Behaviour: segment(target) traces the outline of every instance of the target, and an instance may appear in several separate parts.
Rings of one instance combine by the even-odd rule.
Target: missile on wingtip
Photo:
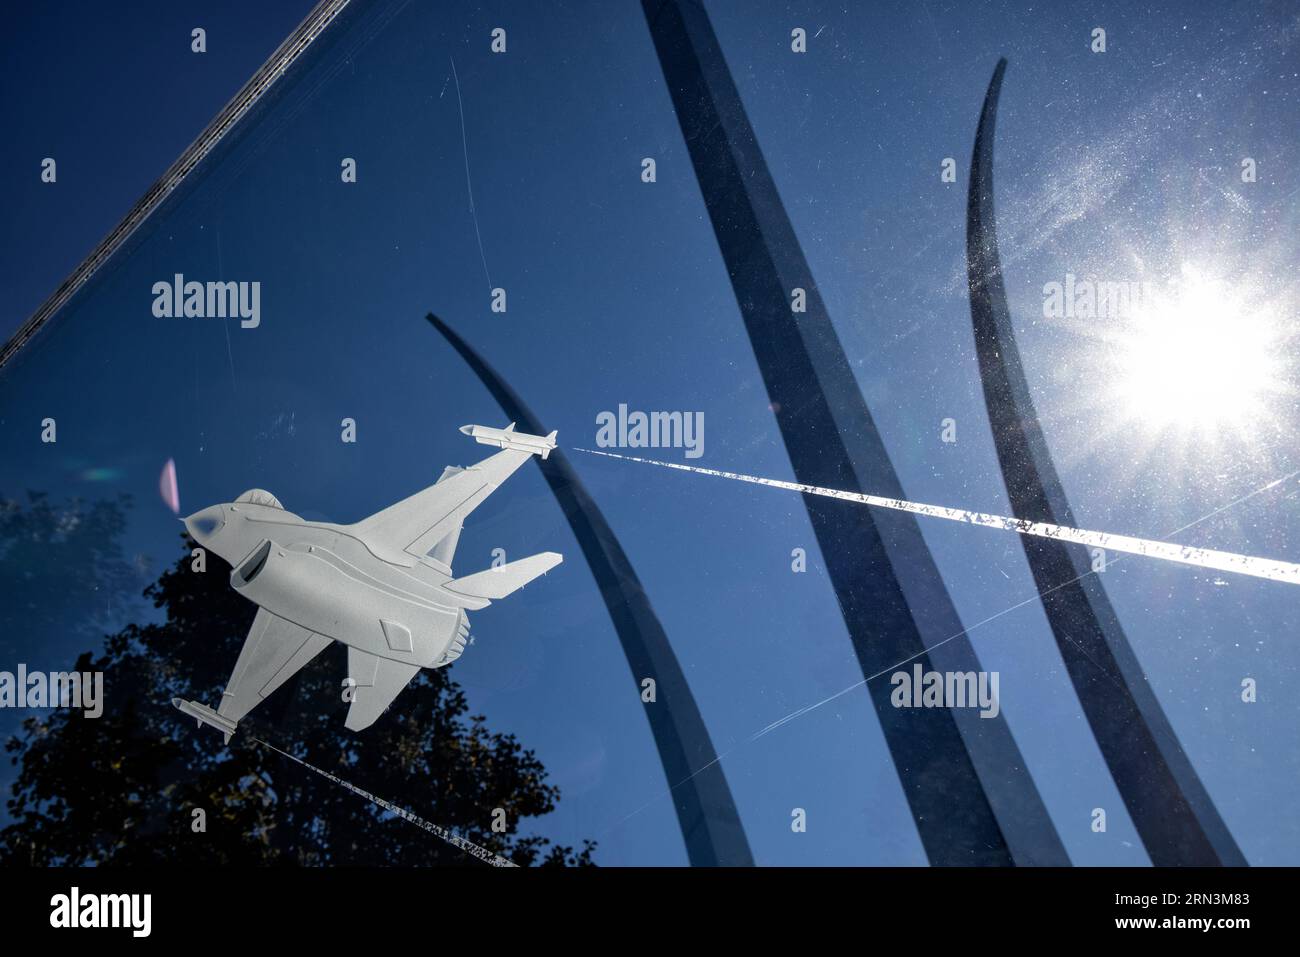
[[[221,715],[212,709],[196,701],[188,701],[178,698],[173,698],[172,703],[177,709],[195,719],[199,726],[206,724],[219,729],[223,734],[227,744],[236,730],[237,722]]]
[[[538,436],[514,431],[516,424],[512,422],[504,429],[500,429],[476,425],[466,425],[459,428],[462,433],[472,437],[479,443],[503,448],[530,452],[538,454],[545,460],[548,456],[550,451],[556,448],[557,431],[553,431],[547,436]]]

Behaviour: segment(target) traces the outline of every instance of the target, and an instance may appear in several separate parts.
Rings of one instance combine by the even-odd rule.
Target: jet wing
[[[222,730],[228,741],[238,721],[330,644],[331,640],[260,608],[244,643],[218,709],[214,712],[203,704],[174,699],[173,704],[183,712]]]
[[[351,530],[382,558],[410,565],[453,532],[458,532],[465,517],[535,453],[529,450],[508,448],[470,467],[449,476],[445,474],[437,483],[353,525]]]
[[[352,645],[348,647],[348,675],[356,683],[352,690],[353,695],[345,725],[349,730],[359,731],[368,727],[380,716],[420,669],[417,665],[408,664],[380,657],[361,650]]]
[[[259,608],[253,625],[246,639],[218,708],[218,714],[235,721],[239,720],[330,644],[331,639],[312,632],[292,622]]]

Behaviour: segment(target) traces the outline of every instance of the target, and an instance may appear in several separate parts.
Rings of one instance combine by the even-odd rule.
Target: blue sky
[[[704,412],[704,467],[793,478],[638,4],[413,4],[358,4],[0,378],[0,492],[135,496],[126,550],[171,562],[178,528],[155,492],[159,467],[175,457],[185,512],[262,486],[304,517],[353,522],[480,456],[455,429],[466,422],[503,424],[493,401],[422,318],[438,312],[500,369],[567,448],[593,445],[600,411],[629,408]],[[983,407],[963,278],[966,169],[985,86],[999,55],[1008,57],[995,157],[999,235],[1021,352],[1051,449],[1081,526],[1159,539],[1294,470],[1295,394],[1272,401],[1265,419],[1210,433],[1151,429],[1113,399],[1110,337],[1100,323],[1043,319],[1041,287],[1067,274],[1164,282],[1190,268],[1212,274],[1294,327],[1296,251],[1297,27],[1283,5],[1092,4],[1069,12],[1004,4],[861,5],[717,2],[706,5],[772,173],[905,490],[913,500],[1009,514]],[[665,625],[716,745],[759,864],[924,864],[924,855],[866,692],[859,688],[752,743],[754,731],[862,680],[801,501],[793,494],[571,454],[627,551]],[[593,581],[540,474],[525,468],[471,517],[456,555],[459,573],[548,548],[570,559],[539,583],[473,617],[476,643],[452,668],[475,709],[537,751],[564,797],[536,830],[567,843],[596,836],[600,863],[684,864],[686,856],[639,699]],[[26,317],[302,16],[298,9],[244,31],[238,6],[215,21],[240,38],[236,54],[209,29],[211,64],[187,52],[191,5],[130,35],[164,52],[124,56],[83,9],[57,69],[25,99],[6,99],[0,120],[18,146],[6,154],[3,282],[10,328]],[[1300,826],[1281,800],[1300,780],[1300,674],[1293,639],[1299,596],[1277,584],[1131,558],[1106,571],[1105,584],[1158,698],[1251,864],[1300,863]],[[923,521],[922,528],[984,667],[1001,672],[1002,708],[1072,860],[1083,865],[1147,863],[1079,707],[1034,592],[1019,541],[991,530]],[[1277,558],[1300,555],[1294,480],[1207,519],[1176,541]],[[152,316],[150,287],[179,271],[189,278],[262,282],[261,326]],[[31,635],[28,665],[53,667],[80,647],[66,636]],[[42,155],[61,155],[58,187],[42,187],[35,174]],[[25,78],[43,71],[34,41],[8,69]],[[58,447],[40,446],[38,422],[58,418]],[[1259,680],[1259,703],[1240,702],[1241,679]],[[507,288],[507,313],[489,310],[490,287]],[[343,416],[358,421],[356,445],[338,441]],[[1241,183],[1238,161],[1257,158],[1258,182]],[[790,52],[791,28],[810,35],[808,54]],[[1108,809],[1108,833],[1090,831],[1092,808]],[[341,158],[357,159],[358,182],[340,182]],[[640,182],[641,158],[657,159],[657,183]],[[809,550],[808,573],[791,573],[794,547]],[[489,32],[507,29],[507,53],[490,53]],[[1094,26],[1107,29],[1107,53],[1088,50]],[[1290,378],[1295,344],[1284,337],[1277,352]],[[957,420],[958,442],[940,442],[942,419]],[[940,182],[943,158],[956,158],[957,183]],[[790,831],[794,807],[808,811],[807,833]],[[115,469],[117,479],[87,482],[93,467]]]
[[[0,335],[7,338],[54,290],[200,132],[310,10],[307,0],[263,4],[248,0],[214,3],[191,0],[140,0],[129,13],[84,0],[61,0],[53,3],[17,5],[7,12],[7,28],[0,40],[0,76],[8,93],[0,103],[0,117],[13,148],[0,155],[6,214],[0,222],[0,286],[5,292],[0,318]],[[49,156],[58,162],[58,187],[40,182],[41,161]],[[191,53],[191,31],[197,26],[208,31],[207,53]]]

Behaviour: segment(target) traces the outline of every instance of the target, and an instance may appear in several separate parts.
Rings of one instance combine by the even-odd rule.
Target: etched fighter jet
[[[555,447],[555,431],[544,437],[515,433],[513,422],[506,430],[466,425],[461,432],[503,450],[468,468],[447,467],[435,484],[351,526],[307,521],[285,510],[273,495],[257,488],[244,493],[233,502],[203,509],[183,521],[196,542],[232,563],[231,587],[260,607],[217,709],[177,698],[171,703],[184,713],[223,732],[228,743],[239,720],[336,639],[348,646],[348,675],[352,696],[345,727],[357,732],[371,725],[420,669],[446,666],[463,654],[470,629],[466,613],[505,597],[562,562],[560,553],[545,552],[460,578],[452,578],[451,563],[465,517],[535,453],[545,458]]]

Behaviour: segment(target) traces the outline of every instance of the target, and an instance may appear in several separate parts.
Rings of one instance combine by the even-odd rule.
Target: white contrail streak
[[[519,867],[515,863],[440,826],[427,821],[407,810],[389,802],[254,736],[250,735],[250,739],[357,794],[373,803],[422,828],[469,855],[495,867],[508,868]]]
[[[600,451],[580,448],[575,450],[591,454],[831,498],[953,521],[994,528],[1026,535],[1068,542],[1231,573],[1238,573],[1290,584],[1300,584],[1300,564],[1076,528],[942,506],[931,505],[862,493],[824,488],[790,482]]]

